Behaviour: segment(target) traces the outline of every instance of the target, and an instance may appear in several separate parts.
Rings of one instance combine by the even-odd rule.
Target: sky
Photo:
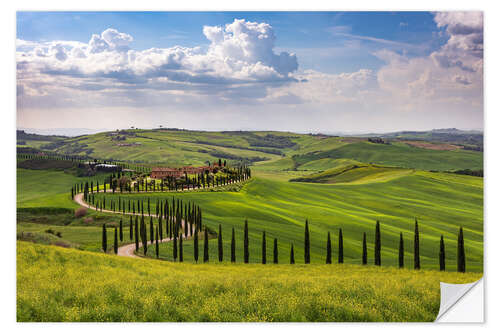
[[[17,126],[25,128],[153,128],[158,126],[208,130],[273,130],[333,133],[387,132],[401,130],[425,130],[437,128],[483,129],[483,17],[481,12],[86,12],[18,12],[16,51],[17,73]]]

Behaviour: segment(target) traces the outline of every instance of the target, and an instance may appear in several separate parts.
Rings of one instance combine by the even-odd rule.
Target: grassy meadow
[[[23,242],[17,242],[17,320],[22,321],[239,321],[275,321],[279,322],[310,321],[433,321],[438,313],[440,296],[439,282],[464,283],[475,281],[482,276],[478,273],[455,273],[411,270],[386,267],[377,268],[346,264],[281,266],[249,264],[179,264],[153,260],[139,260]]]
[[[242,184],[203,191],[159,193],[95,194],[96,200],[150,200],[153,214],[157,200],[178,199],[201,206],[204,224],[215,233],[222,226],[224,263],[217,263],[217,240],[213,233],[209,243],[210,264],[194,264],[192,239],[184,240],[184,263],[172,263],[172,242],[160,244],[160,260],[154,259],[154,247],[148,247],[149,261],[111,255],[114,229],[122,218],[124,238],[120,245],[131,243],[129,236],[129,216],[88,210],[84,217],[76,217],[74,211],[79,207],[69,196],[73,184],[99,180],[100,185],[106,174],[90,178],[80,177],[68,170],[50,168],[50,162],[39,170],[17,168],[18,321],[433,321],[439,309],[439,282],[462,283],[474,281],[481,277],[483,269],[483,178],[456,174],[455,170],[482,169],[483,152],[460,149],[442,151],[414,147],[397,141],[386,144],[371,143],[364,139],[276,132],[206,132],[175,130],[126,130],[125,141],[116,141],[110,132],[59,140],[51,152],[81,155],[163,166],[201,165],[225,155],[230,165],[238,156],[251,163],[252,179]],[[456,274],[457,235],[460,227],[464,230],[467,274]],[[419,221],[421,271],[413,271],[413,242],[415,217]],[[381,225],[382,267],[373,266],[375,224],[378,219]],[[309,222],[311,241],[311,265],[304,265],[304,228],[306,218]],[[249,222],[250,265],[243,265],[243,229],[245,218]],[[439,239],[443,234],[446,246],[446,272],[439,272]],[[331,233],[334,265],[325,265],[327,232]],[[405,269],[397,269],[400,232],[404,237]],[[338,231],[343,230],[344,265],[336,264],[338,253]],[[104,222],[108,227],[108,256],[101,252],[101,233]],[[363,232],[368,236],[368,266],[361,266]],[[236,264],[229,264],[232,227],[236,237]],[[266,233],[267,266],[261,265],[262,231]],[[272,265],[273,239],[278,238],[279,265]],[[289,265],[290,245],[294,245],[296,266]],[[200,259],[203,259],[203,240],[199,239]],[[33,167],[31,161],[20,165]],[[117,146],[118,142],[132,145]]]
[[[384,265],[397,265],[398,255],[399,233],[403,231],[408,265],[412,259],[414,218],[419,220],[422,267],[437,269],[438,265],[439,237],[443,233],[447,248],[448,270],[456,270],[456,240],[459,226],[463,226],[466,240],[468,270],[482,271],[482,227],[482,178],[425,172],[417,172],[388,181],[380,181],[355,185],[332,185],[284,182],[256,177],[238,192],[160,193],[122,195],[98,194],[96,199],[106,195],[107,200],[117,200],[118,196],[123,200],[150,200],[152,213],[158,200],[178,198],[186,202],[194,202],[202,208],[205,225],[214,231],[218,231],[218,224],[222,225],[225,254],[229,257],[231,228],[235,228],[238,261],[242,261],[243,232],[244,220],[248,218],[250,235],[250,262],[261,262],[261,233],[266,230],[268,255],[272,255],[272,240],[276,237],[279,243],[280,262],[288,262],[291,242],[295,247],[295,256],[300,263],[303,259],[303,244],[305,220],[309,219],[311,236],[311,262],[324,263],[327,231],[331,231],[333,240],[336,246],[339,227],[343,230],[345,261],[351,263],[361,263],[361,247],[362,233],[367,232],[369,252],[369,263],[373,258],[373,249],[375,222],[380,219],[382,231],[382,259]],[[161,257],[172,260],[172,244],[161,244]],[[185,241],[185,260],[193,260],[193,245],[191,241]],[[210,243],[210,254],[214,261],[217,256],[217,242],[213,239]],[[334,245],[334,255],[338,252]]]

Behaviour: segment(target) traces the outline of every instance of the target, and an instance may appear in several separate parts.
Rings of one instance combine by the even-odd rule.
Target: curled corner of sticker
[[[483,277],[481,279],[472,283],[464,284],[452,284],[440,282],[440,293],[441,297],[440,302],[440,309],[435,322],[452,322],[456,323],[461,322],[474,322],[479,323],[484,321],[484,315],[483,310],[484,306],[484,294]]]

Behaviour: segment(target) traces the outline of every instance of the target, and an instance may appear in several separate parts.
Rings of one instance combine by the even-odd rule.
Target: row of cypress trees
[[[140,230],[138,226],[138,216],[136,216],[136,223],[132,224],[132,216],[130,227],[130,238],[132,239],[135,228],[135,237],[136,251],[139,251],[139,230],[144,254],[147,255],[147,241],[146,226],[144,222],[144,216],[141,217]],[[183,236],[179,229],[167,234],[173,241],[173,260],[183,262]],[[457,253],[457,272],[465,272],[465,252],[463,230],[460,226],[458,238]],[[381,266],[381,239],[380,222],[377,220],[375,228],[374,255],[374,262],[375,266]],[[162,226],[161,222],[153,229],[153,221],[150,217],[150,239],[151,243],[155,242],[156,257],[159,257],[159,242],[162,232]],[[414,269],[420,269],[420,247],[418,221],[415,219],[414,244]],[[308,220],[306,220],[304,238],[304,264],[310,264],[310,237]],[[249,240],[248,221],[245,219],[244,230],[244,263],[249,263]],[[445,248],[443,234],[440,239],[439,262],[440,270],[445,271]],[[208,228],[204,227],[203,262],[209,262]],[[222,262],[224,258],[222,232],[222,227],[219,223],[218,237],[218,261]],[[344,263],[343,235],[340,227],[338,238],[338,263]],[[326,264],[332,264],[332,244],[330,232],[327,232]],[[402,231],[400,235],[398,264],[400,268],[404,267],[404,242]],[[194,260],[198,263],[199,255],[199,230],[197,226],[194,233]],[[363,233],[362,244],[362,264],[366,266],[368,257],[366,233]],[[265,230],[262,234],[262,264],[267,264],[267,243]],[[235,231],[232,227],[231,244],[231,262],[236,262]],[[273,263],[278,263],[278,240],[274,237],[273,244]],[[103,252],[107,250],[106,224],[103,224]],[[293,242],[290,249],[290,264],[295,264]],[[123,225],[120,219],[119,230],[120,241],[123,241]],[[116,254],[118,245],[118,234],[115,226],[115,239],[114,248]]]
[[[125,174],[120,171],[116,174],[114,173],[107,177],[102,182],[103,187],[102,191],[105,193],[110,188],[114,194],[119,187],[120,193],[127,192],[132,193],[132,191],[141,192],[139,191],[149,192],[177,191],[180,189],[190,189],[221,186],[243,181],[248,180],[251,176],[251,170],[247,167],[238,167],[230,170],[226,175],[219,177],[212,177],[211,181],[205,173],[196,174],[194,179],[189,178],[186,173],[182,183],[177,182],[175,177],[168,177],[162,180],[159,186],[156,182],[150,183],[142,179],[134,183],[133,188],[128,181],[124,184],[118,180]],[[96,186],[94,191],[94,181],[75,184],[71,189],[71,198],[73,199],[75,194],[83,192],[86,202],[89,194],[99,193],[101,191],[99,181],[96,179]]]

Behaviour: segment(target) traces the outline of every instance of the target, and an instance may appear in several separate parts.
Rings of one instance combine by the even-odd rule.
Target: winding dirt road
[[[134,243],[123,245],[119,247],[117,255],[120,256],[130,257],[137,258],[144,258],[135,254],[135,241]],[[83,198],[83,193],[79,193],[74,196],[74,201],[80,205],[80,206],[101,212],[101,209],[97,210],[97,208],[85,202]],[[143,215],[138,213],[134,213],[126,212],[128,213],[119,212],[103,209],[102,212],[117,214],[124,215]],[[167,242],[172,240],[174,238],[165,238],[159,241],[159,243]],[[154,242],[148,240],[147,245],[154,245]],[[185,220],[181,220],[182,228],[184,228],[185,224]],[[144,214],[144,216],[154,216],[156,215],[150,214]],[[142,242],[139,242],[139,248],[143,247],[142,246]],[[191,235],[188,230],[188,236],[192,236]],[[106,192],[112,192],[110,189]]]

